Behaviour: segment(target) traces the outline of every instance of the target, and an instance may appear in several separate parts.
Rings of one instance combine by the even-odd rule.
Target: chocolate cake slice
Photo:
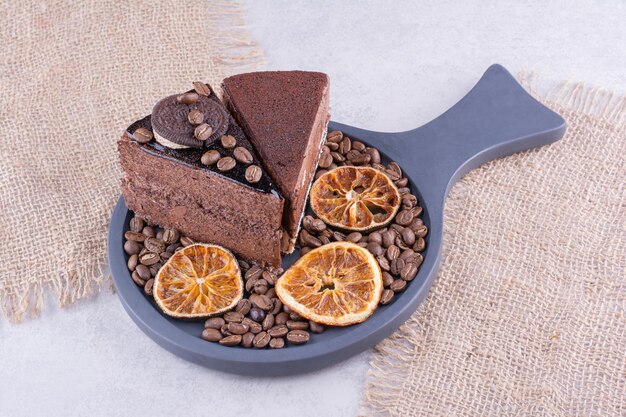
[[[282,248],[287,254],[293,251],[306,204],[308,194],[324,141],[329,117],[329,80],[327,75],[319,72],[291,71],[274,71],[242,74],[226,78],[223,82],[224,100],[227,106],[250,140],[259,154],[266,170],[279,189],[286,200],[283,221],[286,232]]]
[[[133,123],[118,141],[118,149],[124,174],[121,185],[127,207],[149,222],[165,227],[173,227],[195,240],[223,245],[241,257],[277,267],[281,264],[280,246],[282,217],[284,200],[270,178],[260,167],[260,160],[241,129],[209,86],[208,96],[196,95],[192,100],[167,98],[156,104],[153,114]],[[212,138],[211,132],[217,132],[219,137]],[[158,121],[158,133],[153,124]]]

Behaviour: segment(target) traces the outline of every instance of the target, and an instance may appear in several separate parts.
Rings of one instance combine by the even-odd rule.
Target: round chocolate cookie
[[[213,142],[226,133],[229,123],[229,116],[225,109],[212,99],[204,96],[199,96],[198,100],[191,104],[185,104],[177,100],[178,95],[173,95],[160,100],[154,107],[152,112],[151,121],[156,140],[164,146],[175,149],[192,148],[200,148]],[[194,135],[195,126],[188,121],[188,114],[195,109],[199,110],[204,117],[203,122],[211,127],[213,133],[204,141],[197,139]]]

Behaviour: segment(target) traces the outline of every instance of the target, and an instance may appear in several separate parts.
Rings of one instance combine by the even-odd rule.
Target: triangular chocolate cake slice
[[[329,79],[327,75],[319,72],[291,71],[274,71],[242,74],[226,78],[223,82],[224,101],[256,149],[266,170],[286,200],[283,221],[286,233],[283,239],[282,250],[288,253],[293,251],[301,220],[305,209],[308,192],[316,169],[319,156],[324,142],[329,116]]]

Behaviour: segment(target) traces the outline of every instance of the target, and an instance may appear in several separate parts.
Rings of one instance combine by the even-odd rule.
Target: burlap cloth
[[[63,306],[94,293],[106,279],[106,230],[111,210],[120,193],[119,186],[120,171],[116,153],[116,140],[127,125],[150,112],[152,106],[160,97],[189,89],[193,80],[205,80],[214,84],[230,73],[251,69],[261,58],[260,51],[251,43],[243,26],[241,7],[224,2],[180,1],[89,1],[3,2],[0,6],[0,193],[0,300],[4,314],[11,320],[18,321],[25,315],[37,315],[44,302],[44,295],[51,293]]]
[[[402,416],[626,416],[626,119],[626,98],[571,84],[556,89],[544,102],[564,116],[570,128],[562,140],[552,145],[493,161],[466,175],[450,192],[445,211],[443,256],[440,273],[423,306],[390,338],[379,344],[374,351],[362,410],[365,415]]]

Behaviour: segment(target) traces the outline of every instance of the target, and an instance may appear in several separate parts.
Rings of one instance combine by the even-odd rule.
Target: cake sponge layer
[[[154,155],[142,149],[141,145],[124,134],[118,143],[121,164],[125,175],[122,181],[122,191],[127,207],[151,223],[164,227],[173,227],[197,241],[214,243],[224,246],[243,258],[277,267],[281,264],[280,249],[281,223],[284,200],[274,193],[262,192],[211,171]]]

